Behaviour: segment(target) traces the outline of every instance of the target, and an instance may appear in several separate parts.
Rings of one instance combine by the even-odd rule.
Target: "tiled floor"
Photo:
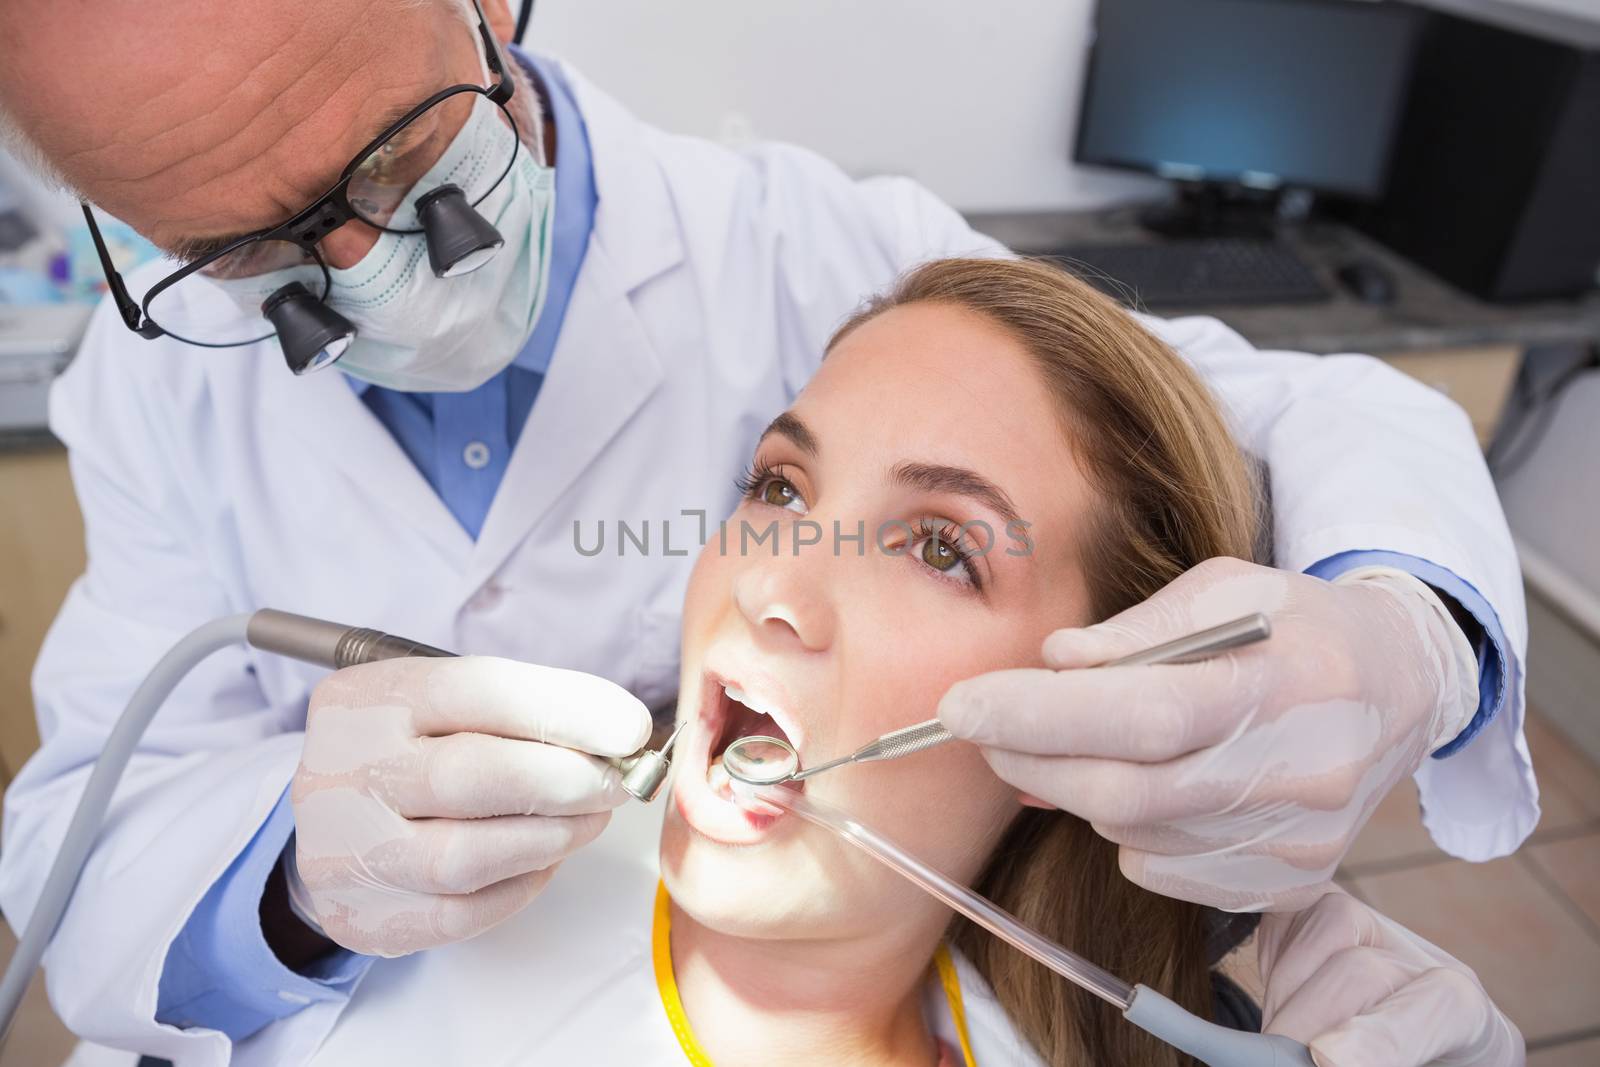
[[[1527,736],[1542,790],[1543,819],[1532,838],[1515,856],[1485,864],[1471,864],[1449,858],[1435,849],[1419,822],[1415,787],[1407,782],[1382,804],[1341,868],[1340,884],[1468,963],[1528,1039],[1528,1067],[1595,1067],[1600,1064],[1600,770],[1534,713],[1529,716]],[[71,1049],[71,1038],[50,1013],[37,979],[0,1060],[0,1067],[55,1067]],[[1236,974],[1248,989],[1260,993],[1252,959],[1241,953]],[[8,957],[15,942],[0,923],[0,964]]]
[[[1530,714],[1526,733],[1540,785],[1543,816],[1531,840],[1514,856],[1481,865],[1451,859],[1433,847],[1418,819],[1415,788],[1408,781],[1381,805],[1346,861],[1339,879],[1347,888],[1472,966],[1490,993],[1523,1032],[1529,1047],[1528,1067],[1594,1067],[1600,1063],[1600,770],[1536,714]]]

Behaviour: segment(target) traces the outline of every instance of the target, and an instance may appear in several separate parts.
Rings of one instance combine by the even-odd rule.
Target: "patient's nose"
[[[781,555],[777,558],[754,561],[742,570],[735,582],[734,595],[740,611],[760,636],[773,641],[790,643],[808,651],[820,651],[829,647],[833,639],[835,615],[819,575],[793,557]]]

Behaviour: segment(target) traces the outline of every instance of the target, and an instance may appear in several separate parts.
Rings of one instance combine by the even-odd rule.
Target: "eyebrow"
[[[193,263],[220,251],[256,231],[247,232],[221,237],[193,238],[184,238],[164,246],[163,250],[169,253],[172,258],[182,263]]]
[[[1019,514],[1008,494],[993,482],[971,469],[949,465],[907,461],[896,465],[890,472],[891,483],[930,493],[946,493],[975,499],[997,513],[1008,523],[1019,521]],[[807,455],[814,457],[821,451],[816,436],[802,420],[791,412],[785,412],[772,421],[761,436],[761,441],[774,434],[787,438]]]
[[[898,463],[890,472],[890,482],[929,493],[947,493],[975,499],[1000,515],[1008,523],[1019,522],[1019,515],[1008,495],[999,486],[971,469],[946,465],[915,462]]]
[[[238,241],[266,230],[275,229],[307,207],[312,201],[308,201],[305,205],[276,223],[254,229],[217,237],[182,238],[163,248],[181,262],[190,263],[220,251]],[[384,111],[373,125],[373,133],[361,143],[364,148],[417,106],[419,102],[393,106]],[[334,182],[330,180],[326,185],[330,187]]]
[[[795,446],[808,455],[814,457],[819,454],[819,445],[816,437],[805,423],[797,416],[790,412],[784,412],[775,418],[762,433],[757,446],[768,437],[775,434],[788,438]]]

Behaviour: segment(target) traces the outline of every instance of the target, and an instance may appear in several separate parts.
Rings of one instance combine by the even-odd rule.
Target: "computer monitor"
[[[1378,0],[1100,0],[1074,152],[1077,161],[1149,171],[1172,179],[1234,184],[1263,190],[1289,186],[1366,198],[1382,194],[1394,134],[1401,112],[1419,20],[1417,11]]]

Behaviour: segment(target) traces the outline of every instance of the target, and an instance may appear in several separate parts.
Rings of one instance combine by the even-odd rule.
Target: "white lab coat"
[[[14,927],[26,921],[100,742],[140,677],[177,638],[209,618],[266,606],[383,629],[457,651],[507,656],[594,672],[628,686],[654,707],[670,703],[676,682],[680,605],[700,522],[684,509],[705,509],[712,524],[734,504],[733,481],[760,430],[807,381],[832,330],[866,294],[927,257],[995,249],[927,191],[904,179],[853,181],[814,154],[778,145],[738,152],[650,128],[568,70],[589,134],[599,201],[592,237],[547,378],[476,543],[462,529],[338,372],[293,379],[274,345],[215,351],[133,337],[104,303],[52,398],[52,426],[67,445],[87,528],[89,563],[51,631],[34,676],[43,746],[7,794],[0,902]],[[217,1031],[160,1027],[153,1020],[163,956],[198,900],[252,836],[294,772],[314,668],[237,648],[213,656],[173,694],[134,760],[46,962],[52,1002],[67,1026],[89,1039],[169,1057],[186,1067],[227,1062],[231,1043]],[[1508,533],[1465,417],[1441,396],[1370,359],[1261,353],[1213,319],[1149,323],[1190,359],[1225,400],[1243,442],[1270,462],[1279,565],[1296,570],[1346,548],[1380,548],[1422,556],[1467,579],[1496,606],[1519,660],[1526,638],[1519,578]],[[1484,858],[1513,849],[1537,821],[1536,793],[1521,732],[1520,672],[1498,721],[1466,751],[1420,776],[1431,827],[1443,847]],[[317,1003],[238,1046],[234,1063],[288,1065],[308,1057],[333,1022],[339,1006]],[[618,550],[616,520],[650,524],[650,554]],[[574,545],[591,547],[604,520],[605,551],[586,557]]]

